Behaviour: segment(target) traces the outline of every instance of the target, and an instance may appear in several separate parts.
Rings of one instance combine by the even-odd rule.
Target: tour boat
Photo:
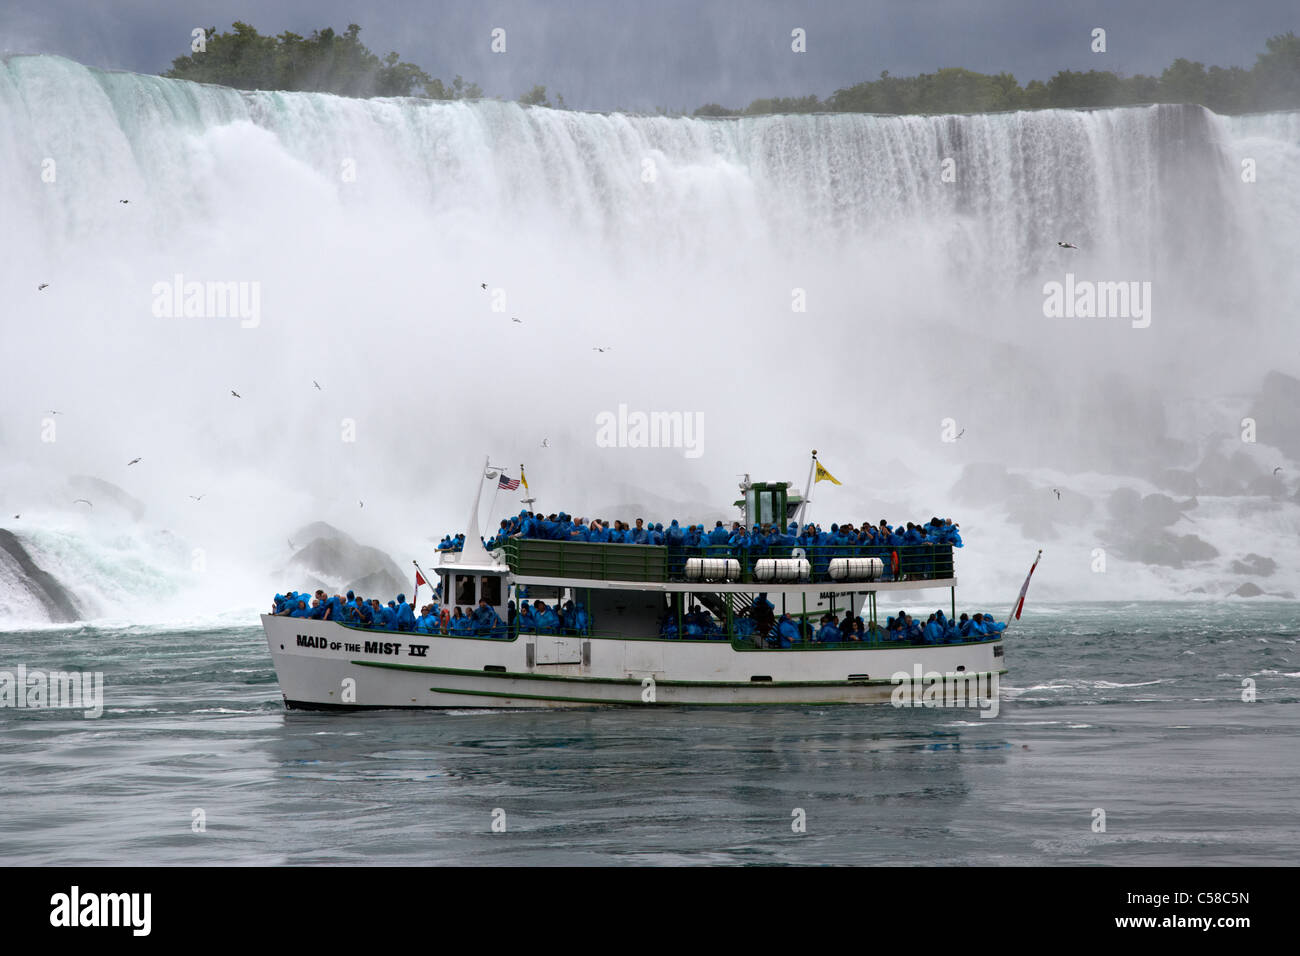
[[[900,685],[933,686],[937,679],[964,681],[969,693],[996,698],[999,675],[1005,673],[1003,634],[973,635],[957,643],[925,644],[890,640],[877,623],[878,601],[904,605],[909,591],[947,589],[952,618],[956,620],[956,576],[951,545],[896,546],[874,556],[863,546],[783,549],[789,553],[754,556],[719,548],[675,549],[666,545],[588,543],[516,537],[489,551],[478,537],[479,481],[462,551],[440,551],[429,583],[439,583],[445,606],[477,607],[481,598],[507,621],[510,602],[582,603],[588,624],[582,633],[529,633],[516,621],[493,636],[388,630],[328,620],[262,615],[266,638],[288,709],[461,708],[564,708],[615,705],[817,705],[898,702]],[[768,621],[773,617],[817,621],[824,613],[861,615],[868,628],[866,640],[774,646],[759,632],[741,635],[734,624],[741,613]],[[796,517],[803,503],[787,482],[751,482],[746,475],[740,507],[745,527]],[[708,609],[721,633],[689,638],[680,623],[695,605]],[[662,636],[661,622],[676,617],[678,636]]]

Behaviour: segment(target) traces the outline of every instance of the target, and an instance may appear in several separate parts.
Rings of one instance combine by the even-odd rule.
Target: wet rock
[[[10,587],[16,590],[20,598],[26,596],[42,607],[50,623],[70,623],[81,619],[81,611],[73,597],[54,577],[37,565],[19,538],[8,530],[0,529],[0,562],[8,566],[3,576]]]
[[[359,544],[351,536],[324,522],[315,522],[297,530],[293,537],[294,542],[307,542],[296,551],[285,568],[277,572],[277,578],[283,578],[285,586],[314,589],[321,588],[331,593],[345,593],[348,589],[369,597],[379,597],[386,601],[411,590],[412,584],[388,555],[379,549]]]
[[[1218,549],[1194,534],[1187,534],[1177,538],[1177,546],[1180,554],[1185,561],[1196,562],[1209,560],[1219,555]]]
[[[1214,449],[1208,453],[1196,469],[1196,476],[1203,494],[1222,495],[1238,495],[1244,493],[1248,483],[1261,475],[1259,467],[1242,451],[1237,451],[1230,457]]]
[[[1114,490],[1109,497],[1107,505],[1111,517],[1120,522],[1127,523],[1136,519],[1141,506],[1141,494],[1134,489],[1125,487]]]
[[[1195,535],[1178,536],[1166,531],[1149,532],[1138,529],[1116,535],[1113,527],[1107,544],[1121,557],[1147,564],[1178,568],[1190,563],[1206,561],[1218,556],[1218,550],[1212,545]]]
[[[1276,562],[1271,558],[1248,552],[1244,559],[1234,560],[1230,567],[1231,573],[1263,577],[1271,576],[1276,571]]]
[[[1180,506],[1171,498],[1163,494],[1156,494],[1146,495],[1141,502],[1139,521],[1147,528],[1166,527],[1176,523],[1182,516]]]

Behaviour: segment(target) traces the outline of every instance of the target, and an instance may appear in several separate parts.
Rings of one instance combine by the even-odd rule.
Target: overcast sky
[[[708,101],[741,107],[758,96],[826,94],[886,71],[903,76],[955,65],[983,72],[1011,71],[1019,80],[1046,79],[1060,69],[1107,69],[1125,73],[1158,73],[1179,55],[1220,66],[1251,66],[1269,36],[1300,29],[1300,5],[1294,0],[1100,0],[1070,4],[1025,0],[684,0],[352,0],[5,0],[0,8],[0,51],[58,53],[85,64],[155,74],[189,51],[189,32],[196,26],[224,29],[242,19],[264,33],[309,33],[316,28],[360,23],[363,41],[378,54],[393,50],[445,81],[457,73],[480,84],[488,94],[515,97],[538,82],[564,95],[569,106],[598,109],[694,108]],[[495,26],[506,29],[507,53],[490,53],[490,33]],[[807,53],[792,53],[790,35],[795,26],[807,31]],[[1106,28],[1108,52],[1090,52],[1092,28]]]

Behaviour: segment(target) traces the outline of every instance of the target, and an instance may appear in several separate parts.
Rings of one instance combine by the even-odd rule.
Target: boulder
[[[294,538],[301,546],[290,559],[286,567],[276,573],[277,580],[283,580],[286,586],[313,590],[321,588],[331,593],[344,593],[349,590],[370,597],[380,597],[384,602],[412,589],[413,581],[403,574],[388,554],[376,548],[359,544],[351,536],[324,522],[314,522],[296,531]]]
[[[9,566],[4,577],[14,582],[10,587],[16,588],[20,599],[24,596],[31,600],[22,603],[35,603],[43,608],[50,623],[70,623],[81,619],[82,613],[72,596],[55,578],[36,564],[19,538],[8,530],[0,529],[0,561]]]
[[[1218,556],[1218,550],[1212,545],[1195,535],[1178,536],[1166,531],[1151,531],[1139,529],[1128,529],[1117,532],[1113,526],[1108,532],[1111,537],[1107,544],[1123,558],[1147,564],[1178,568],[1183,567],[1186,563],[1206,561]]]
[[[1252,553],[1248,553],[1243,559],[1234,560],[1230,567],[1231,572],[1237,574],[1265,577],[1271,576],[1276,570],[1276,562],[1271,558]]]

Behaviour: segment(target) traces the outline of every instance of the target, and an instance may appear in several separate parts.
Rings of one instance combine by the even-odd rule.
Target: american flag
[[[518,489],[520,485],[520,481],[515,479],[510,479],[502,473],[499,478],[498,488],[510,491]]]

